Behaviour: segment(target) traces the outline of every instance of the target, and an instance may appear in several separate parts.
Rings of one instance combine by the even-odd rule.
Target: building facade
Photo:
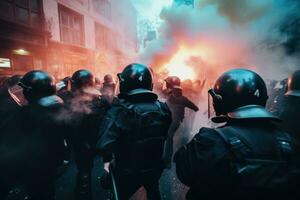
[[[46,31],[44,21],[43,2],[38,0],[25,1],[17,0],[2,0],[0,3],[0,39],[1,43],[0,48],[0,75],[22,74],[31,69],[39,69],[46,65],[45,60],[46,60],[45,56],[47,51],[48,39],[50,37],[50,33]]]
[[[0,33],[0,38],[8,43],[6,48],[0,47],[0,74],[22,74],[27,71],[33,69],[43,69],[54,75],[55,77],[60,78],[70,75],[76,70],[84,68],[92,71],[101,77],[106,73],[115,73],[122,66],[134,60],[137,54],[137,34],[136,11],[129,0],[36,0],[4,0],[0,2],[0,9],[7,10],[8,4],[12,10],[12,14],[5,16],[0,16],[3,21],[0,25],[6,34],[6,36]],[[14,28],[14,34],[11,34],[9,27]],[[26,7],[28,16],[23,14]],[[26,16],[26,20],[22,19]]]

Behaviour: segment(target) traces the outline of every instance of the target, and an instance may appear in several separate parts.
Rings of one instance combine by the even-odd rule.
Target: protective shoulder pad
[[[62,99],[56,95],[51,95],[53,96],[42,97],[44,98],[39,99],[38,104],[43,107],[49,107],[63,105],[63,103],[64,103]]]
[[[293,149],[292,144],[293,142],[291,137],[288,133],[279,131],[281,132],[279,132],[276,133],[276,138],[278,147],[280,150],[280,157],[287,157],[293,153]]]
[[[158,99],[157,101],[157,105],[158,103],[160,107],[163,112],[171,115],[171,112],[167,104],[167,103],[159,101]]]
[[[194,136],[194,140],[201,141],[205,139],[206,141],[210,141],[212,143],[217,143],[215,142],[220,141],[220,139],[218,135],[214,129],[212,128],[202,127],[196,135]]]
[[[118,103],[115,104],[116,107],[119,107],[117,106],[124,108],[128,110],[132,110],[134,108],[134,104],[131,103],[127,101],[123,100],[119,100]]]
[[[117,116],[123,109],[124,111],[124,107],[126,110],[126,107],[118,103],[119,104],[115,104],[112,106],[111,107],[107,112],[107,115],[112,116]]]

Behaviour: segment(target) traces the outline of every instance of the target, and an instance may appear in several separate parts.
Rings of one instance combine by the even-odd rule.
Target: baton
[[[112,181],[112,183],[114,198],[115,200],[119,200],[118,195],[117,189],[116,182],[113,170],[113,168],[110,163],[109,168],[109,169]]]
[[[208,91],[208,119],[212,118],[211,117],[211,100],[210,97],[211,99],[210,94]]]

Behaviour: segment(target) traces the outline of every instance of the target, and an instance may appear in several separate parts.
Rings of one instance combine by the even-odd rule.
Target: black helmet
[[[100,85],[101,83],[100,79],[97,77],[95,77],[95,83],[96,85]]]
[[[105,84],[109,84],[114,83],[113,77],[109,74],[106,74],[104,77],[104,82]]]
[[[226,115],[233,118],[274,118],[265,109],[266,102],[268,98],[266,85],[263,79],[256,73],[252,71],[244,69],[234,69],[224,73],[224,74],[219,77],[215,83],[214,88],[209,91],[209,92],[213,98],[214,108],[217,116],[222,115]]]
[[[289,78],[288,81],[288,86],[287,93],[285,95],[291,96],[295,96],[300,97],[300,70],[295,71]]]
[[[90,71],[82,69],[77,71],[72,75],[71,81],[72,85],[71,83],[72,90],[77,90],[82,89],[88,87],[93,87],[95,83],[94,77],[92,73]]]
[[[170,76],[165,79],[166,85],[167,88],[170,89],[176,88],[180,88],[181,85],[181,81],[179,77],[175,76]]]
[[[4,86],[9,87],[13,87],[13,86],[18,84],[22,77],[21,75],[14,75],[14,76],[7,78],[4,83]]]
[[[18,85],[22,87],[23,88],[23,92],[25,99],[29,102],[35,102],[44,97],[50,96],[55,94],[56,90],[56,88],[54,78],[47,73],[43,71],[29,71],[31,72],[26,73],[20,81],[19,81]]]
[[[150,70],[147,66],[140,64],[134,63],[125,67],[125,68],[118,76],[120,83],[120,94],[123,95],[130,95],[142,92],[152,91],[153,86],[152,81],[152,74]]]

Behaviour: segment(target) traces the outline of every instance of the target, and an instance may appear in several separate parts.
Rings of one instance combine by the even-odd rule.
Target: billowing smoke
[[[199,0],[195,2],[195,7],[187,6],[173,6],[163,9],[160,16],[163,22],[159,30],[159,38],[153,41],[145,48],[140,57],[141,61],[145,62],[159,72],[164,70],[176,55],[176,62],[179,53],[184,61],[181,66],[176,66],[177,70],[181,67],[186,73],[185,67],[190,66],[197,75],[194,79],[200,79],[207,78],[212,81],[224,71],[231,68],[244,67],[252,69],[260,73],[264,78],[271,79],[282,79],[299,67],[298,45],[300,20],[298,11],[300,3],[295,0],[224,0]]]
[[[267,80],[281,80],[285,78],[296,69],[300,69],[300,58],[299,54],[300,50],[300,15],[299,10],[300,6],[300,2],[295,0],[195,0],[195,6],[175,5],[164,8],[161,12],[160,16],[162,23],[158,31],[158,38],[149,43],[147,47],[140,53],[140,60],[152,67],[161,80],[168,75],[177,75],[183,79],[188,79],[206,81],[206,86],[202,91],[202,98],[194,100],[198,103],[200,110],[196,116],[194,127],[194,133],[202,126],[208,125],[207,115],[207,88],[211,86],[217,77],[225,71],[229,69],[242,67],[254,70],[260,74]],[[193,90],[200,95],[200,90]],[[184,93],[189,96],[189,91]],[[191,69],[194,74],[194,76],[191,75]]]
[[[203,0],[199,2],[198,1],[198,6],[203,8],[204,7],[208,5],[212,5],[216,6],[216,8],[219,14],[223,16],[228,18],[229,20],[235,24],[245,24],[258,19],[271,9],[272,5],[271,6],[271,1],[247,1],[249,0],[244,1],[236,0]]]
[[[192,97],[192,93],[200,95],[202,89],[193,89],[189,83],[189,87],[182,87],[184,94],[198,104],[199,110],[195,117],[193,112],[186,112],[183,128],[176,133],[180,137],[189,137],[198,132],[199,128],[205,126],[215,126],[207,118],[208,107],[207,94],[207,88],[211,86],[217,77],[225,71],[229,69],[242,67],[251,69],[259,73],[266,79],[276,79],[280,80],[286,77],[293,71],[300,68],[299,48],[300,44],[300,0],[195,0],[195,6],[175,5],[163,9],[160,15],[162,23],[158,31],[158,38],[149,43],[140,56],[140,61],[151,66],[159,79],[164,79],[168,75],[176,75],[183,79],[192,79],[195,83],[198,78],[202,84],[206,80],[206,86],[202,91],[202,97]],[[171,187],[172,194],[166,193],[169,199],[178,199],[184,193],[174,175],[174,170],[161,179],[167,183],[165,187]]]
[[[92,113],[93,112],[92,107],[92,103],[94,99],[100,96],[100,92],[94,88],[90,87],[92,88],[86,88],[81,92],[77,94],[75,92],[73,97],[69,98],[69,102],[65,102],[67,105],[64,109],[63,108],[57,118],[60,121],[62,121],[66,123],[74,123],[74,121],[81,120],[84,116]]]

